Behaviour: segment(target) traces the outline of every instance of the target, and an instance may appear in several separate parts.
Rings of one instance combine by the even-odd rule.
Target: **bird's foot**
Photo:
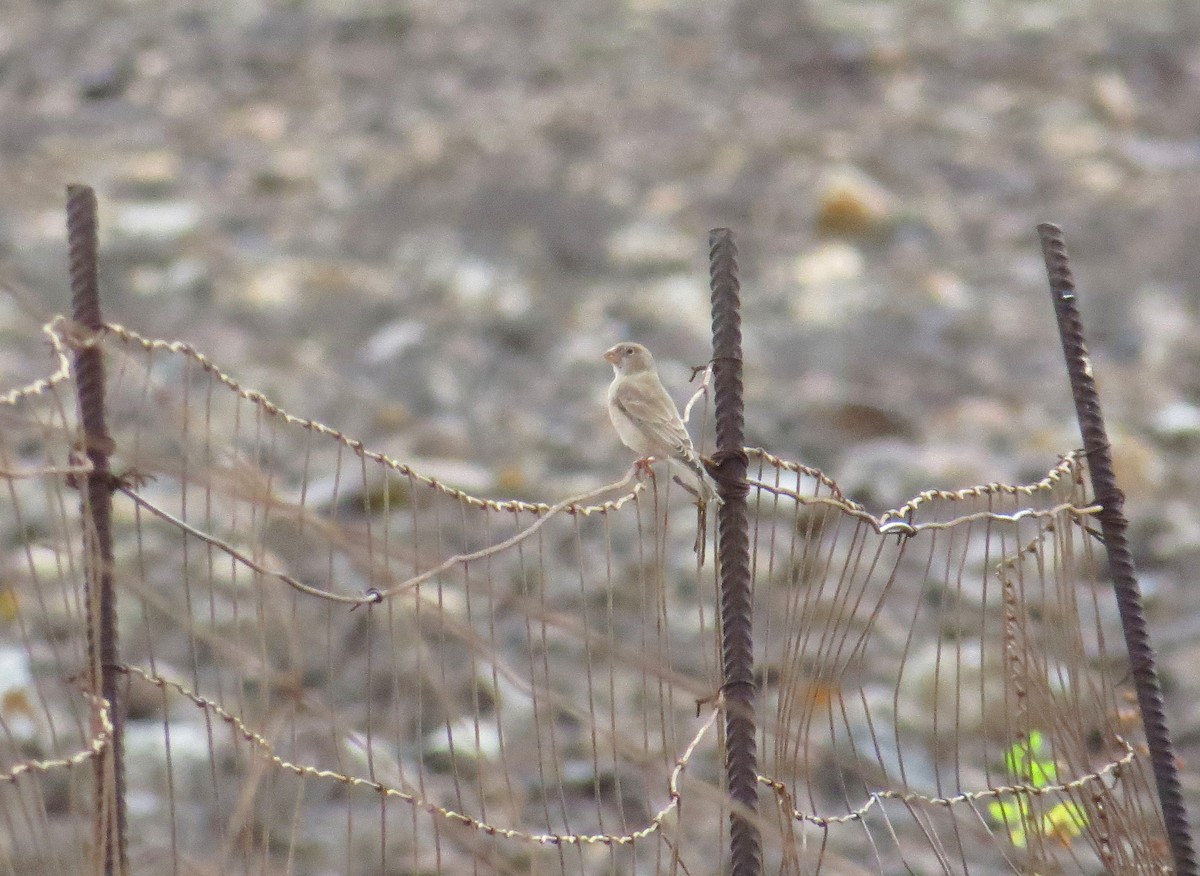
[[[655,460],[653,456],[644,456],[635,461],[634,467],[642,477],[654,478],[654,473],[651,466]]]

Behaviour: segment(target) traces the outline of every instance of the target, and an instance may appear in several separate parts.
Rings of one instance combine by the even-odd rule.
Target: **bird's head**
[[[632,342],[621,342],[605,352],[604,359],[613,365],[615,372],[619,374],[628,374],[651,370],[654,368],[654,360],[648,349],[640,344]]]

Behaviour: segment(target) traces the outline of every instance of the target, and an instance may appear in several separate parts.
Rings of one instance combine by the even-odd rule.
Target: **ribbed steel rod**
[[[1127,534],[1128,522],[1122,510],[1124,496],[1117,486],[1108,436],[1085,339],[1063,233],[1057,225],[1042,223],[1038,228],[1056,316],[1095,498],[1102,508],[1099,518],[1140,710],[1165,824],[1175,864],[1175,872],[1181,876],[1198,876],[1198,867],[1181,788],[1176,757],[1165,718],[1163,695]]]
[[[77,327],[74,359],[75,381],[84,445],[83,449],[93,469],[80,485],[84,536],[84,564],[87,612],[87,633],[90,683],[109,704],[112,728],[111,757],[97,759],[95,769],[96,840],[106,876],[127,873],[125,783],[123,748],[123,713],[119,702],[116,604],[113,581],[112,512],[111,438],[107,430],[105,408],[105,372],[102,350],[92,342],[102,327],[99,293],[97,255],[97,205],[94,190],[84,185],[67,186],[67,221],[72,314]]]
[[[761,837],[752,816],[757,808],[757,770],[752,637],[752,604],[748,513],[747,456],[744,450],[744,410],[741,337],[740,291],[733,234],[727,228],[710,231],[710,267],[712,312],[716,449],[713,472],[723,504],[718,509],[717,559],[719,572],[722,643],[722,689],[726,710],[726,764],[729,795],[741,808],[730,813],[731,873],[735,876],[758,876],[761,869]]]

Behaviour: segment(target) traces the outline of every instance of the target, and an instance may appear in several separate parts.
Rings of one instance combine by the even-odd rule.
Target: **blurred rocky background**
[[[284,1],[6,0],[0,19],[0,375],[10,387],[50,369],[37,324],[68,306],[63,186],[78,180],[99,190],[106,317],[150,336],[183,338],[296,415],[316,418],[476,493],[547,499],[618,477],[631,460],[609,429],[602,399],[611,373],[600,352],[626,337],[648,343],[679,400],[692,366],[709,358],[707,229],[732,226],[742,249],[749,442],[827,470],[854,497],[881,511],[921,489],[1036,478],[1078,440],[1034,225],[1048,219],[1065,227],[1129,509],[1176,736],[1191,764],[1200,752],[1200,590],[1194,584],[1200,545],[1200,5],[1189,0],[818,0]]]

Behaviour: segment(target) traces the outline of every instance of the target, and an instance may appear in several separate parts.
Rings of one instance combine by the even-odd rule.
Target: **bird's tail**
[[[686,469],[689,476],[688,481],[691,488],[703,502],[719,505],[723,504],[723,500],[719,496],[716,483],[708,473],[702,461],[698,455],[693,454],[686,458],[672,459],[678,462],[680,467]]]

